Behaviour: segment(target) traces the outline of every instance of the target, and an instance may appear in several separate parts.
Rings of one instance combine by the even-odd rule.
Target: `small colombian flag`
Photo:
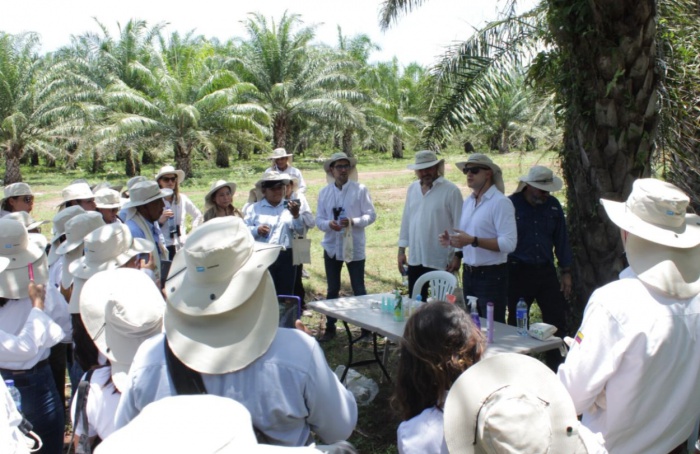
[[[583,340],[584,336],[582,332],[580,331],[578,331],[576,337],[575,336],[575,341],[580,344]]]

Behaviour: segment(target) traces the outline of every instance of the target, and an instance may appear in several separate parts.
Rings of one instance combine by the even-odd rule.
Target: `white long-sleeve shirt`
[[[463,202],[462,195],[458,187],[441,176],[434,181],[431,189],[423,195],[420,180],[414,182],[408,187],[402,218],[399,236],[398,247],[408,247],[408,264],[412,266],[422,266],[437,269],[444,269],[448,266],[449,249],[441,246],[439,240],[439,235],[446,230],[451,233],[453,229],[459,228]]]
[[[304,218],[301,215],[295,220],[289,209],[285,208],[282,201],[277,206],[273,206],[265,199],[263,199],[247,207],[245,214],[244,220],[255,240],[261,242],[280,245],[291,249],[294,232],[302,236],[305,232]],[[270,226],[270,231],[267,237],[260,236],[258,232],[258,227],[266,224]]]
[[[306,446],[311,430],[327,443],[348,439],[354,429],[357,419],[357,406],[352,393],[345,388],[328,366],[323,351],[317,341],[299,330],[279,328],[269,350],[242,370],[224,374],[201,374],[208,394],[230,397],[245,406],[251,414],[254,427],[263,433],[273,444],[287,446]],[[152,402],[175,394],[172,381],[169,377],[164,352],[165,335],[158,335],[144,342],[138,350],[130,369],[127,388],[123,392],[116,415],[116,427],[121,428],[138,415],[145,406]]]
[[[0,307],[0,368],[15,370],[25,370],[34,366],[40,361],[49,357],[50,348],[60,342],[64,338],[64,333],[60,326],[55,322],[43,311],[33,307],[29,297],[16,300],[9,300],[4,306]]]
[[[274,164],[266,170],[265,173],[272,171],[276,171],[280,173],[288,174],[289,176],[297,179],[298,183],[298,191],[302,193],[306,193],[306,184],[301,172],[298,168],[289,165],[283,170],[281,170]]]
[[[376,221],[376,213],[368,189],[363,185],[350,180],[340,189],[336,187],[334,183],[329,184],[321,190],[319,194],[316,221],[317,227],[325,233],[322,246],[329,256],[339,260],[347,261],[343,253],[343,231],[335,231],[330,228],[330,222],[334,220],[333,208],[344,207],[346,215],[352,222],[353,256],[351,261],[364,260],[366,256],[365,251],[366,240],[365,235],[365,228]]]
[[[464,200],[459,229],[478,238],[497,238],[500,251],[491,251],[483,248],[466,245],[463,249],[463,263],[472,266],[488,266],[506,263],[508,254],[515,250],[517,243],[517,227],[515,217],[515,211],[511,201],[493,185],[481,196],[481,201],[476,206],[476,198],[472,194]]]
[[[594,432],[601,432],[609,453],[667,453],[689,437],[700,412],[700,349],[697,344],[700,337],[700,296],[687,299],[675,299],[646,287],[629,267],[621,273],[620,279],[596,290],[589,299],[579,331],[564,364],[558,370],[559,377],[572,397],[577,413],[583,414],[582,423]]]
[[[193,202],[184,194],[180,193],[178,203],[174,204],[164,198],[165,208],[173,211],[174,216],[167,221],[161,228],[166,246],[170,246],[174,244],[174,239],[170,235],[170,229],[171,225],[180,225],[180,230],[179,245],[184,245],[187,236],[186,225],[186,215],[189,214],[192,219],[192,227],[193,229],[203,222],[203,215]]]

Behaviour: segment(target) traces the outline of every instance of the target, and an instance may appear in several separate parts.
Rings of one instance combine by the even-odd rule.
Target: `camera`
[[[171,224],[169,230],[169,234],[170,238],[173,238],[181,236],[180,230],[180,226],[176,224]]]

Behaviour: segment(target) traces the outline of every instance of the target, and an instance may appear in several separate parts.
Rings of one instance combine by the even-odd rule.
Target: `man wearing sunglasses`
[[[452,265],[458,267],[460,256],[463,263],[463,287],[464,295],[477,296],[480,316],[486,317],[486,307],[488,302],[494,303],[494,321],[505,323],[505,315],[508,297],[508,278],[507,255],[515,250],[517,242],[517,231],[513,204],[504,194],[504,185],[501,168],[485,155],[476,153],[469,156],[467,162],[459,162],[455,164],[467,177],[467,184],[473,193],[465,199],[458,230],[442,232],[439,240],[444,247],[450,246],[458,250]]]

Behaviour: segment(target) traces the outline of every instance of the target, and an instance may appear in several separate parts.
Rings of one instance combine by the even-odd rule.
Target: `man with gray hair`
[[[400,274],[407,273],[409,294],[412,294],[414,284],[421,275],[434,270],[443,270],[454,271],[459,268],[451,263],[449,249],[440,247],[439,235],[445,231],[452,231],[459,226],[463,201],[461,193],[457,186],[444,178],[444,159],[438,160],[436,153],[428,150],[422,150],[415,155],[415,163],[408,166],[409,170],[414,170],[418,179],[411,183],[407,191],[399,235],[397,264]],[[425,301],[427,298],[427,284],[421,293]],[[406,248],[410,250],[407,258]]]

